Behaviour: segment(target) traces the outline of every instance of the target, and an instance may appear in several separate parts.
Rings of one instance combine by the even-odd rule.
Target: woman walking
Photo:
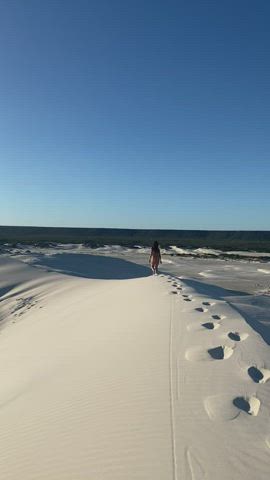
[[[159,263],[162,263],[161,259],[161,255],[158,243],[159,242],[155,241],[151,249],[151,253],[149,258],[149,262],[151,265],[151,269],[152,267],[153,274],[158,274],[158,269]]]

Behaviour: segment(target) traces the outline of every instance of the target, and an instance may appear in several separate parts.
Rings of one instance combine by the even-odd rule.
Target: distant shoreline
[[[182,230],[132,229],[110,228],[82,228],[60,227],[40,227],[18,226],[0,226],[0,245],[9,244],[16,248],[17,243],[35,245],[41,247],[50,247],[50,245],[59,243],[68,244],[82,244],[93,248],[108,245],[119,245],[124,247],[135,248],[138,246],[150,246],[154,240],[158,240],[161,246],[165,248],[172,246],[179,248],[188,249],[200,248],[207,249],[216,249],[227,255],[227,251],[241,252],[261,252],[270,253],[270,231],[238,231]]]

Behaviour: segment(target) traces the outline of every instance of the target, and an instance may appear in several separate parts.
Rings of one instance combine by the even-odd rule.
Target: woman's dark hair
[[[152,249],[152,251],[159,251],[159,245],[157,241],[156,240],[153,244]]]

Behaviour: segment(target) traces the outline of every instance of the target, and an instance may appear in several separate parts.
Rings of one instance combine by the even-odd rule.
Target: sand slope
[[[11,480],[48,479],[52,480],[121,479],[234,480],[244,478],[248,480],[267,480],[270,472],[270,395],[270,365],[269,346],[233,305],[219,298],[216,291],[208,287],[207,294],[198,293],[188,282],[167,276],[148,277],[140,270],[125,270],[121,280],[115,278],[114,273],[102,279],[103,273],[92,278],[82,278],[80,270],[70,275],[46,271],[9,258],[0,258],[0,302],[2,326],[0,337],[1,394],[0,399],[0,443],[1,451],[0,478]]]

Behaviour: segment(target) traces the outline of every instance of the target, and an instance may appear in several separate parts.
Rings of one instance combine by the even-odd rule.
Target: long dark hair
[[[153,244],[152,248],[152,252],[159,252],[159,245],[157,241],[156,240]]]

